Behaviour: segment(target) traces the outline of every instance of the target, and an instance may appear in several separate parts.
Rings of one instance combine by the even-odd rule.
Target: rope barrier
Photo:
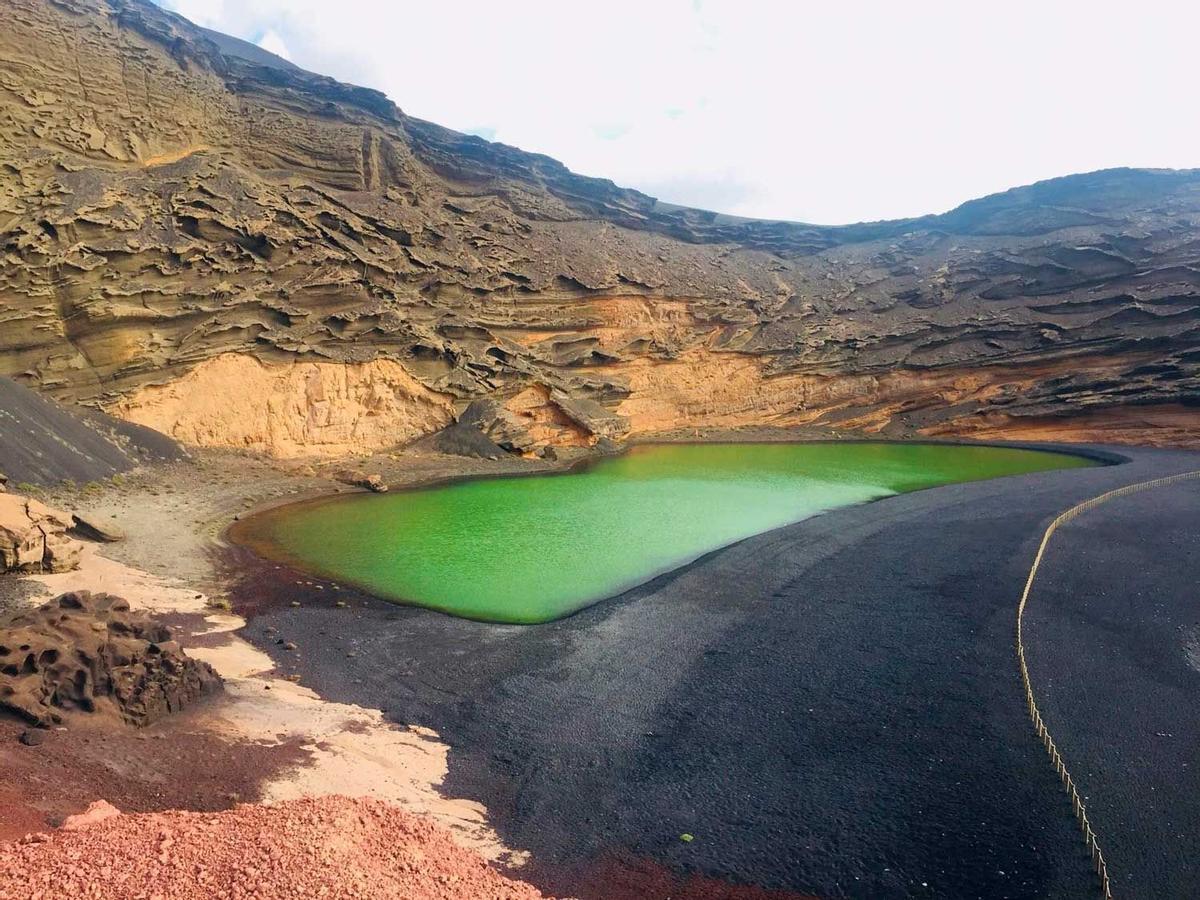
[[[1035,729],[1071,801],[1073,810],[1091,857],[1093,868],[1098,877],[1105,900],[1112,900],[1111,884],[1106,862],[1089,819],[1081,796],[1060,752],[1044,722],[1034,696],[1023,644],[1023,617],[1030,593],[1051,537],[1060,526],[1111,499],[1193,478],[1200,478],[1200,469],[1117,488],[1082,502],[1060,514],[1053,520],[1044,533],[1019,602],[1016,620],[1016,650],[1029,713]]]

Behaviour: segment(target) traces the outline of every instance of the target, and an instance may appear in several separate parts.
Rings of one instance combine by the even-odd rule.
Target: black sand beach
[[[1200,870],[1193,864],[1200,854],[1200,681],[1200,480],[1190,480],[1113,499],[1057,531],[1026,611],[1027,656],[1043,715],[1083,792],[1112,875],[1115,897],[1200,897]]]
[[[1113,448],[1132,461],[1126,465],[1050,472],[934,489],[827,514],[743,542],[563,621],[536,627],[482,625],[295,582],[309,580],[267,564],[249,567],[239,590],[254,618],[246,634],[325,697],[384,708],[392,719],[433,726],[452,747],[446,793],[482,800],[506,843],[533,851],[538,867],[523,876],[558,894],[600,897],[593,872],[616,856],[728,881],[831,897],[1068,898],[1096,896],[1096,886],[1067,801],[1026,717],[1013,648],[1015,605],[1043,528],[1056,512],[1112,487],[1200,467],[1200,453]],[[1028,619],[1035,686],[1046,684],[1049,724],[1063,735],[1064,753],[1098,774],[1090,807],[1119,880],[1149,834],[1133,834],[1120,811],[1106,820],[1100,794],[1127,769],[1124,751],[1095,737],[1113,703],[1140,704],[1147,696],[1111,665],[1056,673],[1055,624],[1080,618],[1079,610],[1053,601],[1048,580]],[[1163,646],[1161,631],[1144,639],[1157,649],[1138,656],[1147,680],[1185,665],[1184,642]],[[1196,580],[1195,556],[1162,567],[1154,577],[1182,603]],[[1188,858],[1170,857],[1155,896],[1187,896]],[[1200,832],[1196,792],[1183,791],[1172,823],[1184,836]],[[1065,557],[1046,563],[1068,593],[1086,576]],[[1098,713],[1079,712],[1082,694],[1109,697]],[[1173,516],[1186,532],[1191,488]],[[1137,751],[1154,755],[1162,745],[1143,739]],[[1122,595],[1120,580],[1107,579],[1113,603]],[[1130,573],[1143,563],[1111,556]],[[298,643],[299,652],[284,651],[281,638]]]

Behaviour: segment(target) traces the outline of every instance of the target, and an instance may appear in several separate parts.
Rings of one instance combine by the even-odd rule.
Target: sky
[[[199,24],[257,43],[309,70],[384,91],[405,113],[556,158],[580,174],[604,177],[670,202],[746,216],[835,224],[942,212],[972,198],[1050,177],[1116,166],[1200,167],[1200,117],[1197,113],[1195,55],[1200,3],[1141,0],[1137,4],[1062,0],[893,0],[795,0],[232,0],[157,0]]]

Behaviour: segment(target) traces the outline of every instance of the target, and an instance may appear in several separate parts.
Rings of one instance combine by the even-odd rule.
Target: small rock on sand
[[[101,799],[93,802],[81,813],[67,817],[61,826],[64,831],[74,831],[89,827],[98,823],[121,815],[121,811],[105,800]]]
[[[100,520],[93,517],[87,517],[74,513],[72,517],[72,525],[69,530],[72,534],[89,540],[107,543],[115,543],[125,540],[125,532],[114,523]]]
[[[366,473],[361,470],[343,470],[334,474],[335,479],[345,484],[363,488],[378,493],[388,492],[388,486],[379,474]]]

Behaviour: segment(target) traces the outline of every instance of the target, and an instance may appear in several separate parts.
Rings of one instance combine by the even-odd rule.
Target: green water
[[[395,601],[417,604],[473,619],[529,624],[555,619],[684,564],[716,548],[826,510],[932,486],[1036,471],[1092,465],[1087,459],[1060,454],[988,447],[875,443],[825,444],[645,445],[572,474],[514,478],[491,478],[387,495],[358,495],[278,510],[250,520],[239,535],[262,553]]]

